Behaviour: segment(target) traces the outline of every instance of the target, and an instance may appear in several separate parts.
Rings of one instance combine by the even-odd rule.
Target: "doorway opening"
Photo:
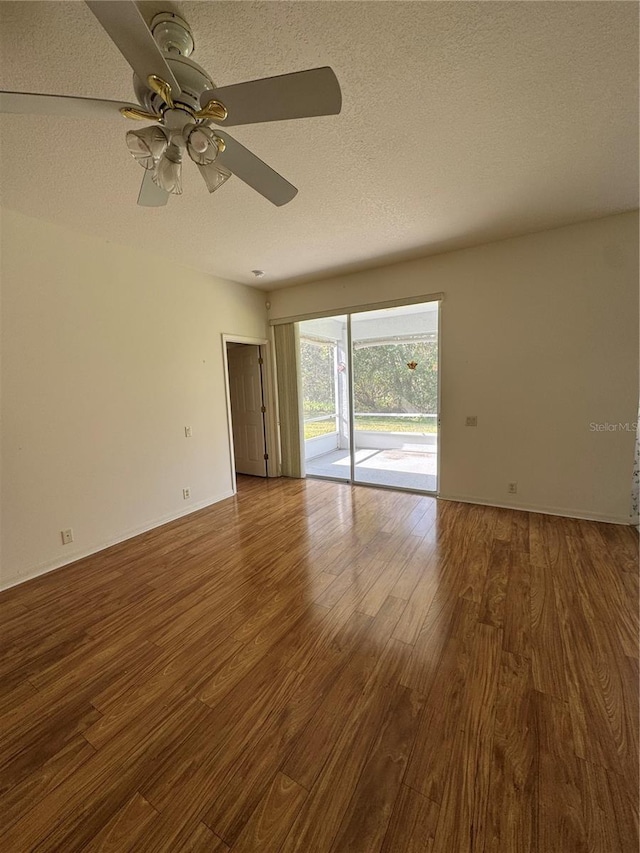
[[[265,368],[261,345],[230,340],[225,340],[225,349],[228,383],[228,402],[230,421],[230,436],[232,451],[232,473],[235,487],[235,473],[261,477],[268,477],[268,455],[265,382]]]
[[[300,360],[303,393],[305,470],[308,476],[336,479],[355,483],[433,493],[438,490],[439,400],[439,301],[421,303],[299,322]]]

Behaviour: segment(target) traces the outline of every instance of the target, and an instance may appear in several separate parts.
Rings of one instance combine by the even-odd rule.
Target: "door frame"
[[[267,478],[279,476],[278,467],[277,449],[275,444],[276,426],[276,414],[274,402],[274,378],[270,342],[267,338],[257,338],[227,333],[222,333],[221,338],[223,358],[228,437],[230,471],[233,494],[237,493],[234,446],[228,359],[227,352],[227,343],[238,343],[258,346],[260,355],[263,361],[262,388],[264,403],[266,409],[265,420],[265,435],[266,451],[268,455],[267,466]]]

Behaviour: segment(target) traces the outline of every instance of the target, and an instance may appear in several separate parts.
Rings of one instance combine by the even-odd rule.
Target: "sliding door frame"
[[[347,321],[349,348],[349,390],[351,446],[350,451],[350,483],[355,485],[421,494],[438,497],[440,485],[440,443],[441,433],[440,422],[441,418],[440,409],[441,377],[441,338],[440,340],[442,299],[426,299],[415,302],[406,302],[396,305],[377,306],[368,310],[387,310],[409,304],[422,304],[426,302],[436,302],[438,306],[437,311],[437,361],[438,365],[436,398],[437,404],[437,416],[436,425],[437,429],[436,456],[436,490],[419,489],[403,486],[380,483],[371,483],[356,479],[355,442],[355,411],[353,385],[354,370],[353,365],[352,326],[352,315],[367,313],[366,311],[354,311],[347,314]]]
[[[348,480],[317,475],[304,475],[309,477],[354,485],[423,494],[438,497],[440,489],[441,425],[441,385],[442,349],[441,342],[442,308],[444,293],[432,293],[424,296],[353,306],[347,308],[277,319],[269,321],[271,326],[287,323],[299,323],[308,320],[346,316],[348,357],[347,364],[349,419],[349,443],[350,475]],[[431,302],[438,302],[437,333],[437,354],[438,366],[437,399],[436,491],[421,490],[404,487],[369,483],[356,480],[355,443],[355,418],[353,370],[352,315]]]
[[[347,322],[348,376],[348,398],[349,440],[350,475],[349,480],[350,484],[355,484],[355,470],[356,466],[355,457],[355,419],[354,414],[355,408],[354,404],[353,359],[352,332],[352,313],[346,314]]]

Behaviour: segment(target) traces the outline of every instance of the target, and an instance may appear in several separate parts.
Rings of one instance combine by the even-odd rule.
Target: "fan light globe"
[[[153,176],[153,181],[162,189],[173,194],[182,194],[181,172],[182,170],[182,153],[176,144],[170,144],[160,159],[157,163]]]
[[[128,149],[136,161],[146,169],[150,170],[154,168],[158,159],[162,157],[167,147],[168,143],[167,135],[161,127],[157,126],[152,126],[139,130],[131,130],[126,133],[126,141]]]
[[[205,125],[200,125],[192,129],[187,139],[187,148],[189,155],[194,162],[199,165],[208,165],[214,162],[218,155],[219,151],[218,140],[214,131],[209,127]]]
[[[207,186],[208,191],[212,193],[231,177],[231,172],[223,168],[216,163],[211,163],[206,166],[201,166],[200,170]]]
[[[204,133],[200,130],[196,129],[192,133],[190,137],[193,148],[198,154],[204,154],[209,146],[209,141]]]

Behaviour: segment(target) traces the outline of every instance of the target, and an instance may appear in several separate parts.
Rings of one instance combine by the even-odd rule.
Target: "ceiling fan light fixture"
[[[189,155],[194,162],[199,165],[209,165],[214,162],[221,150],[224,150],[222,142],[212,129],[206,125],[196,125],[190,132],[187,138],[187,148]]]
[[[151,126],[140,130],[131,130],[126,133],[126,143],[129,151],[136,161],[146,169],[154,169],[157,161],[162,157],[168,145],[168,136],[160,126]]]
[[[125,118],[160,123],[125,135],[130,154],[146,170],[137,204],[146,207],[160,207],[166,204],[169,193],[182,193],[181,168],[185,149],[200,170],[209,192],[213,192],[233,175],[277,207],[287,204],[297,195],[297,189],[284,178],[226,132],[215,133],[210,126],[225,123],[225,127],[333,115],[340,113],[342,102],[341,90],[333,70],[326,66],[229,85],[218,88],[204,69],[190,58],[194,46],[193,35],[186,21],[174,13],[162,12],[154,17],[149,28],[136,0],[84,0],[87,6],[133,71],[134,89],[138,104],[112,100],[0,90],[0,113],[106,117],[119,113]]]
[[[182,184],[181,180],[182,166],[182,152],[178,146],[174,144],[169,144],[163,155],[157,162],[153,176],[153,181],[162,189],[169,193],[178,195],[182,193]]]

